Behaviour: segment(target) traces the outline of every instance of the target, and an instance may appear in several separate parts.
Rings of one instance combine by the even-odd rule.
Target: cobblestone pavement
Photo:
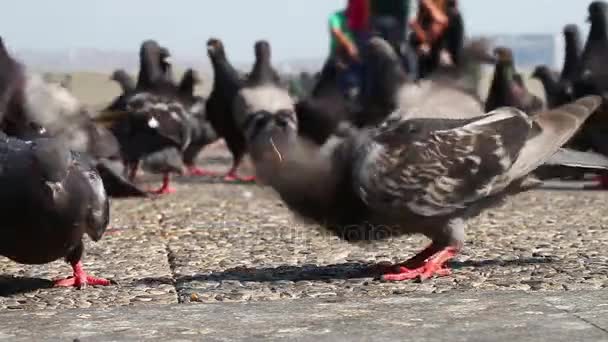
[[[370,244],[352,245],[324,234],[312,226],[299,223],[267,188],[246,184],[227,184],[207,178],[177,178],[176,183],[177,193],[152,199],[112,200],[112,232],[97,243],[86,242],[85,268],[93,275],[115,279],[120,284],[109,287],[90,287],[84,290],[50,288],[50,280],[69,275],[71,269],[62,260],[41,266],[19,265],[4,258],[0,259],[0,314],[14,311],[51,310],[153,305],[157,304],[280,301],[304,298],[364,300],[370,298],[438,293],[453,294],[520,290],[530,292],[600,290],[608,287],[608,254],[605,250],[608,240],[608,220],[605,207],[608,193],[597,191],[571,191],[537,190],[511,198],[504,206],[487,212],[469,223],[465,250],[452,264],[455,269],[453,276],[433,279],[422,283],[410,282],[389,283],[378,280],[373,265],[403,260],[428,243],[422,236],[403,237]],[[214,157],[211,167],[220,170],[228,168],[229,160],[221,153]]]

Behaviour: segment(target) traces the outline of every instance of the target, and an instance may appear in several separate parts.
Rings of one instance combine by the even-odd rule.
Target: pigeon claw
[[[190,176],[216,176],[216,173],[211,171],[206,170],[202,168],[200,168],[196,166],[189,166],[187,169],[187,174]]]
[[[163,177],[163,181],[162,185],[159,189],[150,191],[150,193],[157,195],[161,195],[170,194],[176,192],[176,190],[170,186],[170,178],[169,174],[165,174]]]
[[[229,173],[224,176],[224,181],[229,182],[253,182],[256,180],[255,176],[239,176],[235,174],[237,173]]]
[[[163,185],[162,187],[156,190],[154,190],[150,191],[151,194],[158,195],[162,195],[171,194],[176,192],[176,189],[169,186],[165,186]]]
[[[102,278],[98,278],[88,275],[84,270],[81,262],[80,261],[73,265],[73,276],[68,278],[54,281],[54,287],[75,287],[79,289],[83,289],[90,285],[108,286],[112,284],[113,281]]]
[[[451,269],[445,264],[458,253],[458,249],[454,247],[448,247],[441,250],[432,256],[421,265],[421,266],[413,268],[409,268],[402,266],[398,266],[396,273],[389,273],[382,276],[382,279],[386,281],[400,281],[416,279],[420,281],[428,279],[434,276],[447,276],[451,274]]]
[[[386,281],[398,281],[411,280],[415,279],[420,281],[428,279],[434,276],[447,276],[451,274],[451,270],[444,265],[440,265],[428,263],[423,266],[418,268],[413,269],[409,269],[405,267],[400,267],[397,273],[386,274],[381,278]]]

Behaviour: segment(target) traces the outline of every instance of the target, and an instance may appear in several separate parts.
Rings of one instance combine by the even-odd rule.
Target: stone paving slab
[[[186,305],[78,309],[63,311],[49,310],[41,312],[0,313],[0,341],[70,341],[78,338],[82,342],[105,341],[139,341],[143,340],[174,341],[234,341],[238,340],[257,341],[391,341],[400,340],[423,341],[575,341],[608,341],[607,323],[608,311],[596,309],[608,306],[608,290],[595,291],[551,293],[499,292],[484,292],[395,296],[353,300],[335,299],[331,300],[315,299],[271,302]],[[580,314],[594,310],[597,319],[593,323]]]
[[[112,227],[115,231],[96,243],[87,242],[85,265],[94,275],[115,278],[121,286],[90,288],[80,292],[70,289],[49,289],[49,279],[67,276],[71,270],[63,261],[40,266],[19,265],[6,259],[0,259],[0,310],[31,310],[198,302],[202,303],[289,300],[300,298],[364,298],[399,294],[512,290],[547,291],[597,290],[608,288],[608,255],[604,252],[608,239],[608,218],[603,209],[608,198],[608,193],[595,191],[535,191],[512,198],[504,206],[487,212],[469,224],[465,249],[452,265],[455,269],[454,276],[434,279],[423,283],[409,282],[384,283],[378,280],[377,264],[403,260],[429,242],[422,236],[400,237],[370,244],[352,245],[321,233],[317,228],[298,223],[269,190],[253,185],[236,185],[199,179],[178,179],[176,194],[148,200],[115,200],[112,204]]]

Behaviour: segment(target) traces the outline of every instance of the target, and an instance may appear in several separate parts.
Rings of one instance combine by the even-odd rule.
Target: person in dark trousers
[[[369,0],[349,0],[345,9],[334,12],[329,19],[330,41],[330,52],[329,56],[330,60],[339,60],[349,65],[347,69],[340,77],[340,85],[348,97],[356,97],[362,87],[363,71],[362,50],[369,36]]]
[[[371,24],[373,33],[388,41],[401,56],[405,67],[409,75],[417,75],[417,59],[407,40],[408,30],[408,22],[410,14],[411,0],[370,0],[370,6]]]

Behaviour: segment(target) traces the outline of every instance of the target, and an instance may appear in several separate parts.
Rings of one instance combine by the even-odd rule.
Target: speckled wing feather
[[[425,127],[426,119],[408,120],[383,126],[373,138],[373,142],[367,146],[368,151],[356,169],[358,173],[358,190],[361,197],[369,206],[381,212],[389,213],[398,213],[407,210],[421,216],[434,216],[447,215],[464,208],[469,204],[505,188],[509,184],[507,174],[532,130],[532,123],[525,113],[512,108],[502,108],[483,117],[457,128],[442,130],[430,130]]]
[[[561,106],[552,110],[542,112],[535,114],[533,118],[535,126],[540,127],[540,133],[527,140],[520,153],[520,156],[509,172],[509,178],[513,180],[525,176],[546,161],[577,132],[586,119],[601,105],[602,101],[601,97],[597,96],[587,96],[572,103]]]

